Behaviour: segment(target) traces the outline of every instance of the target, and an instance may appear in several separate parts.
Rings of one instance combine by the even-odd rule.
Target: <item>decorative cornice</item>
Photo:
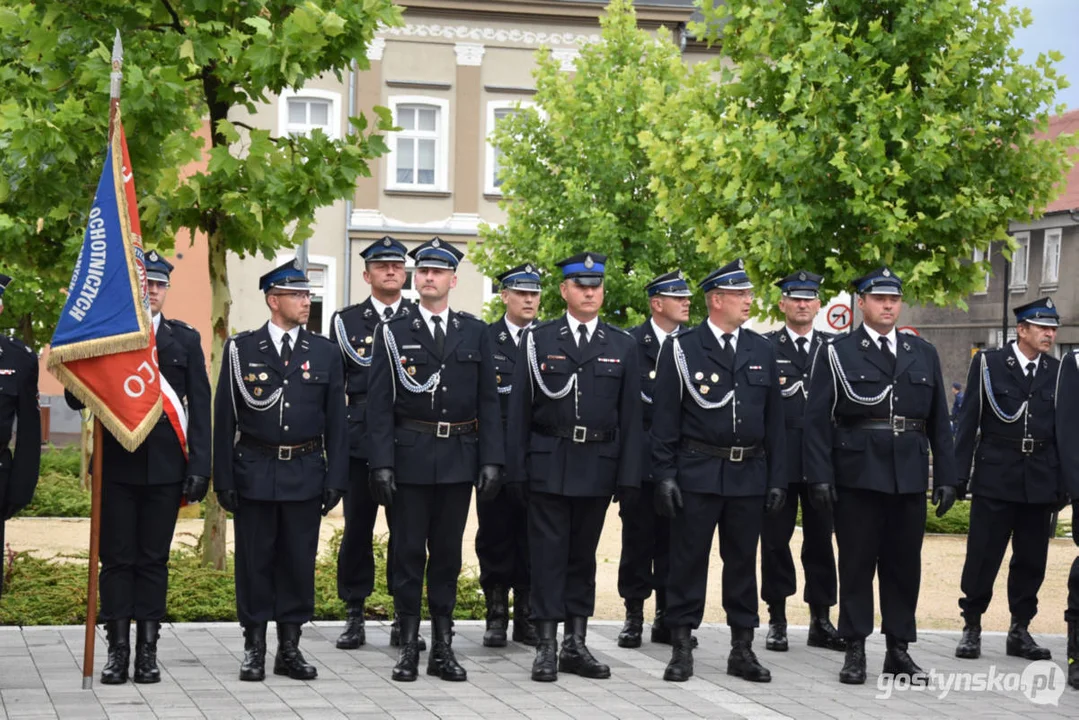
[[[481,66],[483,57],[485,52],[484,45],[480,43],[460,42],[455,44],[454,48],[456,56],[457,65],[462,66]]]
[[[355,232],[369,232],[384,233],[388,232],[415,233],[428,233],[454,235],[478,236],[479,225],[484,221],[478,214],[466,213],[454,213],[445,219],[428,222],[410,222],[388,217],[376,209],[365,209],[355,208],[352,213],[348,230]]]
[[[386,42],[385,38],[381,37],[374,37],[366,49],[366,56],[369,61],[381,61],[383,58]]]
[[[530,30],[510,29],[499,29],[487,27],[471,27],[463,25],[452,26],[433,24],[411,24],[401,27],[382,28],[379,33],[384,36],[416,38],[436,38],[448,40],[493,43],[511,43],[532,46],[577,46],[598,42],[602,39],[599,34],[555,33],[535,32]]]
[[[571,72],[575,70],[575,62],[581,53],[575,48],[553,48],[551,51],[551,57],[560,62],[560,69],[565,72]]]

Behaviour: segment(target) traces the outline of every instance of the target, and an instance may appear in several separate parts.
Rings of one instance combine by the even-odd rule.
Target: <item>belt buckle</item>
[[[583,443],[587,441],[587,426],[574,426],[572,440],[576,443]]]
[[[277,453],[278,460],[286,461],[290,461],[292,457],[293,446],[279,446],[278,449],[278,455]]]
[[[451,422],[437,422],[436,437],[441,438],[449,438],[450,436]]]
[[[906,431],[906,427],[905,426],[906,420],[905,416],[892,416],[892,430],[897,435]]]
[[[732,462],[742,462],[744,458],[744,452],[745,448],[741,447],[730,447],[730,453],[729,460]]]
[[[1021,442],[1021,452],[1028,455],[1033,453],[1035,448],[1035,440],[1032,438],[1023,438]]]

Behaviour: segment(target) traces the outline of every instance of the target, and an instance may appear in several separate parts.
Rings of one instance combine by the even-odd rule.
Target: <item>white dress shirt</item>
[[[792,330],[789,326],[785,326],[785,329],[788,334],[791,341],[795,343],[795,347],[797,348],[797,340],[804,337],[807,341],[806,346],[807,353],[811,347],[813,342],[814,330],[811,328],[809,332],[804,335],[800,335]]]
[[[882,336],[888,338],[888,348],[894,357],[897,353],[897,332],[894,327],[890,331],[887,335],[882,335],[867,325],[863,324],[864,329],[874,344],[879,348],[881,347],[880,340]]]
[[[1026,375],[1026,369],[1028,364],[1032,363],[1036,364],[1032,372],[1032,376],[1036,375],[1036,373],[1040,358],[1040,353],[1032,359],[1028,358],[1020,349],[1017,342],[1013,342],[1012,346],[1014,353],[1020,364],[1020,367],[1023,371],[1024,375]]]
[[[397,301],[391,305],[386,305],[372,295],[370,298],[372,304],[380,319],[385,319],[385,311],[387,307],[391,309],[391,316],[396,314],[401,305],[402,298],[399,297]]]
[[[286,331],[275,325],[271,320],[268,324],[268,329],[272,343],[280,356],[282,349],[282,340]],[[290,335],[290,347],[295,350],[299,332],[299,326],[287,331],[287,334]]]
[[[726,332],[717,326],[709,319],[708,324],[721,347],[725,345],[723,338],[724,333]],[[740,329],[740,327],[734,329],[730,334],[732,335],[731,344],[732,351],[736,352]]]
[[[594,333],[598,323],[598,316],[586,323],[582,323],[571,315],[567,313],[567,318],[571,334],[580,345],[579,327],[583,325],[587,328],[586,339],[590,340],[594,337]]]
[[[504,319],[505,324],[510,335],[516,345],[519,345],[520,337],[524,330],[531,326],[532,323],[522,326],[518,326],[508,319],[508,315]]]
[[[670,333],[666,332],[656,324],[654,319],[650,318],[649,322],[650,322],[652,330],[656,337],[660,349]]]
[[[433,338],[435,334],[435,325],[431,318],[436,316],[441,318],[441,326],[444,334],[448,335],[449,326],[448,319],[449,311],[448,306],[438,314],[434,313],[419,304],[419,311]]]

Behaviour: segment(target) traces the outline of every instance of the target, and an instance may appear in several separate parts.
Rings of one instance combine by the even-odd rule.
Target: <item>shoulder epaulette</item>
[[[24,350],[29,354],[36,358],[37,356],[33,350],[20,339],[12,336],[4,335],[0,335],[1,338],[9,343],[16,348]]]
[[[630,337],[633,337],[630,331],[622,328],[618,326],[607,323],[603,324],[609,329]]]
[[[535,321],[528,329],[533,332],[542,329],[556,325],[557,320],[546,320],[544,321]]]
[[[185,322],[181,320],[174,318],[167,318],[165,321],[172,325],[196,332],[198,332],[196,328]]]
[[[677,329],[667,336],[671,338],[678,337],[680,338],[692,333],[698,329],[698,326],[694,325],[693,326],[689,326],[679,329]]]
[[[235,341],[251,335],[256,331],[252,330],[246,330],[235,334],[229,337],[228,340]]]

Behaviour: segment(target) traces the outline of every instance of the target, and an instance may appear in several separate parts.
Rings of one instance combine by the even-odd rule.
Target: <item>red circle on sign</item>
[[[844,304],[834,304],[827,309],[827,321],[829,326],[835,330],[844,330],[850,327],[851,323],[851,310],[849,306]]]
[[[910,334],[916,336],[920,336],[920,334],[914,327],[910,326],[897,327],[897,331],[900,332]]]

